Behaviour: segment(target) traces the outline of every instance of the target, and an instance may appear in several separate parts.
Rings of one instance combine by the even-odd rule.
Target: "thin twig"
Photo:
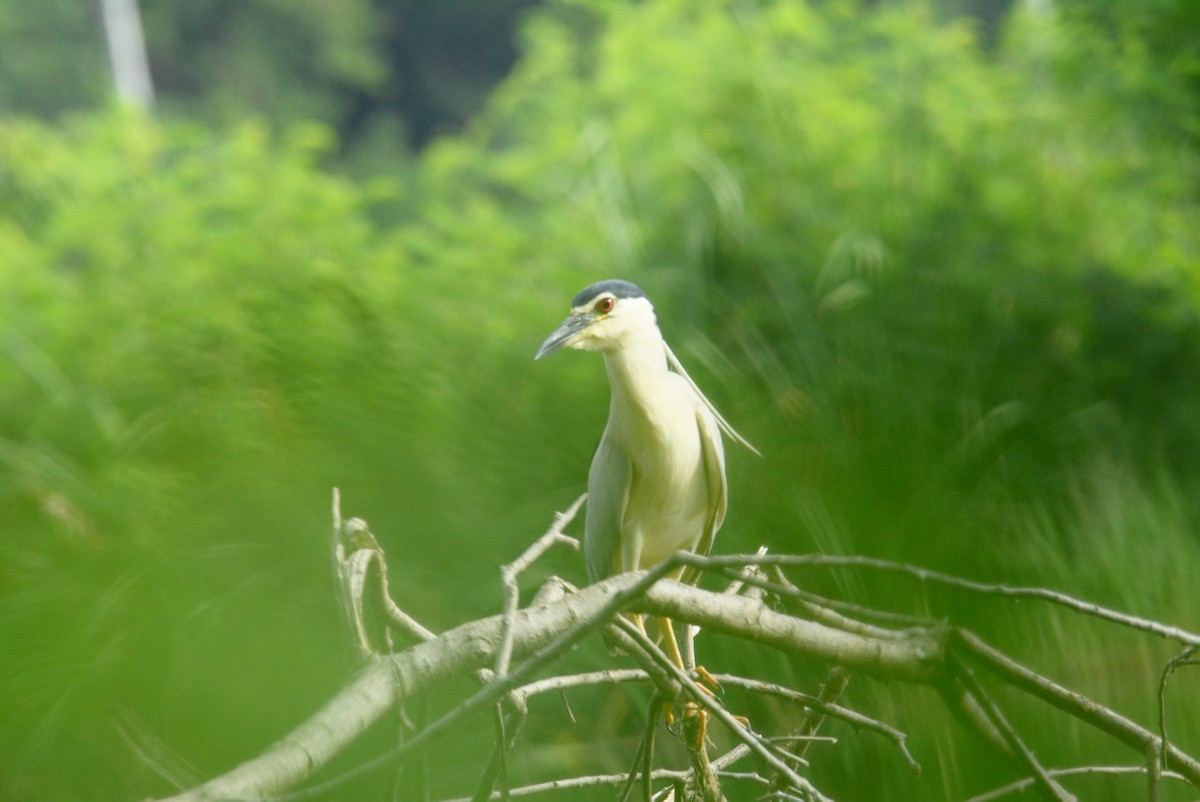
[[[561,543],[579,549],[578,539],[564,535],[562,531],[573,519],[586,498],[584,493],[564,512],[556,513],[551,527],[515,560],[500,568],[503,591],[503,607],[500,634],[493,670],[494,676],[502,678],[508,673],[513,651],[513,623],[520,601],[519,576],[552,546]],[[495,782],[500,781],[502,799],[508,800],[507,753],[515,738],[516,732],[510,737],[506,733],[506,722],[507,716],[498,701],[494,717],[497,736],[494,749],[475,796],[476,801],[487,799]],[[524,700],[514,698],[511,691],[508,697],[523,708]]]
[[[270,798],[277,800],[301,800],[316,797],[357,777],[368,774],[400,758],[406,758],[427,746],[432,739],[462,719],[497,701],[592,631],[607,624],[622,608],[641,596],[675,566],[669,560],[633,580],[619,577],[612,579],[618,589],[614,591],[596,586],[582,590],[576,597],[605,591],[607,600],[588,615],[571,614],[573,623],[561,630],[506,676],[495,678],[470,697],[406,741],[333,778],[300,791]],[[213,788],[240,787],[242,783],[255,782],[265,762],[283,760],[278,756],[286,749],[289,762],[300,749],[305,763],[300,776],[306,776],[318,762],[308,747],[301,746],[313,737],[309,730],[320,732],[322,752],[332,752],[347,734],[347,724],[339,718],[336,737],[328,738],[330,726],[326,719],[342,706],[341,696],[356,698],[368,687],[382,699],[396,700],[397,692],[392,689],[387,696],[377,686],[380,676],[395,675],[398,659],[407,663],[418,659],[411,653],[424,647],[419,646],[368,666],[366,675],[342,690],[337,698],[295,730],[281,745],[219,777],[177,796],[171,800],[200,800]],[[383,707],[375,701],[365,719],[370,722]],[[485,622],[474,622],[453,630],[450,634],[479,626]],[[221,790],[225,798],[239,799],[245,796]],[[352,720],[355,726],[361,726],[362,715],[356,713]],[[570,604],[563,604],[565,610],[571,610]],[[267,796],[257,792],[256,797]]]
[[[803,757],[807,749],[832,709],[836,707],[836,701],[841,697],[849,683],[850,674],[843,666],[833,666],[829,670],[816,698],[819,704],[810,707],[798,730],[801,737],[799,748],[794,750],[797,757]],[[872,722],[883,728],[885,736],[893,737],[915,774],[921,771],[920,765],[907,750],[906,735],[880,722]]]
[[[1045,588],[1013,586],[978,582],[916,566],[871,557],[815,554],[807,555],[718,555],[703,556],[681,552],[678,556],[680,564],[701,569],[724,567],[737,567],[744,564],[773,565],[797,567],[836,567],[864,569],[905,575],[923,582],[933,583],[969,592],[1011,599],[1032,599],[1048,602],[1081,613],[1137,630],[1146,632],[1187,645],[1200,646],[1200,635],[1177,627],[1127,614]]]
[[[191,786],[198,782],[196,769],[169,748],[146,724],[132,708],[121,706],[117,711],[117,717],[111,724],[126,746],[138,760],[177,789],[181,790]]]
[[[822,714],[842,721],[856,728],[877,733],[894,743],[910,767],[916,773],[920,771],[920,765],[908,750],[905,733],[885,723],[816,696],[809,695],[778,684],[726,674],[715,674],[714,677],[722,686],[738,688],[759,694],[778,697],[803,705]]]
[[[1046,773],[1055,779],[1083,775],[1106,775],[1111,776],[1145,774],[1147,770],[1146,766],[1137,765],[1133,766],[1093,766],[1056,769],[1047,769]],[[1037,781],[1034,777],[1027,777],[1010,784],[969,798],[964,802],[993,802],[1004,797],[1025,791]],[[1167,771],[1162,773],[1163,778],[1188,783],[1188,779],[1178,773]]]
[[[717,772],[718,776],[722,776],[722,770],[726,767],[740,760],[751,753],[749,746],[742,742],[736,745],[724,754],[713,760],[712,765]]]
[[[1068,792],[1051,777],[990,697],[984,690],[969,668],[953,655],[947,655],[947,661],[956,678],[960,680],[965,688],[977,702],[992,724],[1001,734],[1019,761],[1030,771],[1037,785],[1048,798],[1062,802],[1076,802],[1076,797]]]
[[[436,634],[421,624],[402,609],[395,603],[390,594],[386,564],[381,564],[381,582],[380,586],[382,603],[382,609],[392,627],[399,629],[415,640],[426,641],[436,638]]]
[[[675,567],[669,560],[644,573],[636,581],[612,594],[607,602],[590,615],[577,621],[531,655],[514,669],[502,676],[498,676],[470,697],[435,721],[405,744],[376,759],[393,759],[427,745],[429,741],[462,719],[493,703],[519,685],[589,633],[605,624],[634,599],[640,598],[667,573]]]
[[[938,683],[937,689],[948,709],[960,722],[964,728],[978,736],[983,743],[1003,756],[1010,759],[1015,757],[1003,736],[996,728],[976,699],[963,684],[960,680],[953,676],[947,676],[943,682]]]
[[[680,686],[662,667],[651,654],[647,653],[625,630],[623,624],[630,623],[621,617],[606,627],[604,631],[605,639],[635,661],[664,699],[672,699],[677,698],[681,690]]]
[[[343,532],[341,506],[340,489],[335,486],[332,490],[331,506],[332,534],[330,545],[331,568],[334,574],[334,580],[340,599],[343,586],[342,561],[343,553],[342,536]]]
[[[502,708],[506,706],[498,702],[494,709],[495,723],[497,738],[483,772],[473,798],[474,802],[482,802],[490,797],[496,783],[500,781],[502,798],[507,798],[508,791],[507,762],[507,752],[512,748],[527,717],[526,698],[519,687],[507,696],[507,712]]]
[[[510,789],[510,797],[517,798],[557,791],[610,786],[619,787],[626,782],[628,775],[624,773],[603,775],[591,775],[543,782]],[[718,776],[723,779],[754,783],[766,787],[767,779],[759,774],[751,772],[719,772]],[[688,778],[691,771],[659,769],[653,772],[651,777],[653,781],[667,780],[681,782]],[[467,796],[442,801],[445,802],[472,802]],[[491,799],[499,799],[498,794],[493,794]]]
[[[744,726],[704,691],[689,677],[669,660],[641,631],[631,625],[625,632],[640,644],[687,691],[694,701],[723,723],[735,737],[742,741],[774,770],[784,775],[793,786],[809,793],[817,800],[828,800],[806,780],[799,775],[783,760],[776,754],[776,750],[755,733]]]
[[[371,644],[366,628],[365,612],[366,586],[372,567],[376,568],[379,578],[376,586],[379,591],[379,609],[391,625],[416,641],[427,641],[436,638],[436,634],[423,626],[397,606],[390,594],[387,563],[385,553],[365,521],[359,518],[352,518],[340,524],[334,550],[335,572],[340,581],[342,601],[352,627],[357,631],[360,647],[366,655],[380,653]],[[336,510],[335,519],[341,521],[341,512]],[[391,645],[389,633],[388,642],[388,652]],[[351,551],[346,555],[347,545]]]
[[[737,576],[733,577],[729,585],[724,589],[723,593],[727,595],[736,595],[742,592],[748,585],[753,588],[758,586],[746,580],[759,577],[762,573],[758,565],[745,565]],[[758,550],[754,553],[755,558],[763,558],[768,552],[767,546],[760,546]]]
[[[660,713],[658,704],[660,697],[654,697],[651,701],[651,709],[648,713],[647,719],[646,734],[642,759],[642,789],[645,802],[652,802],[652,784],[653,762],[657,720]]]
[[[652,770],[654,739],[662,698],[661,693],[656,691],[651,698],[641,739],[627,779],[618,798],[620,802],[627,802],[639,773],[642,778],[642,790],[643,802],[650,802],[652,794]]]
[[[545,678],[520,686],[519,691],[528,696],[586,686],[614,684],[647,680],[648,674],[640,669],[614,669],[603,671],[587,672],[571,675],[565,675]]]
[[[1148,784],[1148,802],[1160,802],[1161,798],[1162,773],[1163,769],[1162,762],[1162,741],[1156,741],[1148,745],[1145,756]]]
[[[814,620],[829,626],[869,637],[890,638],[905,638],[904,631],[865,623],[865,619],[895,627],[929,627],[938,624],[935,620],[925,617],[881,611],[848,602],[826,598],[814,593],[800,589],[785,576],[779,566],[772,566],[776,582],[758,581],[754,584],[776,595],[797,600],[806,614]]]
[[[972,633],[960,629],[953,632],[955,644],[966,650],[970,657],[1010,684],[1105,732],[1143,755],[1149,744],[1159,738],[1151,731],[1079,693],[1070,690],[1018,663],[989,645]],[[1175,769],[1195,785],[1200,785],[1200,762],[1172,744],[1165,744],[1162,751],[1166,767]]]
[[[771,743],[820,743],[835,744],[839,742],[838,738],[834,736],[822,735],[809,735],[791,734],[793,735],[774,736],[764,739]]]
[[[552,546],[560,543],[579,549],[578,539],[564,535],[562,531],[573,519],[586,498],[584,494],[577,498],[565,512],[556,513],[551,527],[515,560],[501,567],[501,575],[504,591],[504,603],[500,642],[497,652],[494,668],[496,675],[501,677],[508,673],[513,648],[512,621],[519,606],[519,590],[518,577]]]
[[[840,698],[849,682],[850,673],[840,666],[834,666],[829,669],[826,678],[816,696],[817,705],[810,706],[796,731],[798,738],[791,750],[797,757],[803,759],[817,732],[829,714],[827,710],[836,706],[836,700]],[[895,729],[895,741],[916,775],[920,773],[920,766],[908,751],[904,734]],[[880,722],[874,722],[883,727],[888,727]]]
[[[1164,746],[1169,744],[1166,721],[1166,685],[1168,677],[1180,666],[1200,664],[1200,660],[1192,659],[1197,651],[1197,647],[1192,646],[1185,649],[1180,653],[1171,658],[1163,669],[1160,678],[1157,695],[1159,710],[1159,727],[1160,741]],[[1158,750],[1160,761],[1165,760],[1166,748]],[[1163,763],[1160,768],[1166,768]]]

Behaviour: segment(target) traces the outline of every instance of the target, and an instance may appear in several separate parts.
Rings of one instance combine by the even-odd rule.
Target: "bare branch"
[[[416,695],[434,684],[485,666],[493,660],[499,639],[500,615],[467,624],[387,658],[372,658],[354,679],[313,716],[263,754],[206,783],[171,799],[183,802],[256,798],[270,795],[301,782],[368,727],[398,701]],[[632,576],[614,584],[598,584],[546,606],[519,611],[513,620],[514,649],[520,653],[542,649],[540,661],[496,680],[414,738],[376,761],[388,760],[422,745],[434,732],[496,700],[530,676],[535,669],[608,618],[643,577]]]
[[[551,527],[514,561],[501,567],[501,578],[504,596],[499,645],[497,649],[493,670],[495,676],[503,677],[508,673],[513,650],[512,623],[520,602],[519,576],[553,545],[561,543],[578,550],[579,542],[575,538],[564,535],[562,531],[573,519],[586,498],[584,493],[564,512],[556,513]],[[516,708],[510,716],[498,705],[494,715],[497,737],[493,751],[482,777],[474,799],[481,801],[488,798],[497,779],[504,791],[503,796],[507,797],[507,754],[524,719],[524,699],[516,697],[514,691],[509,692],[510,707]]]
[[[1200,661],[1194,658],[1198,648],[1193,646],[1185,649],[1179,654],[1173,657],[1165,666],[1161,674],[1158,689],[1159,730],[1161,745],[1169,744],[1166,722],[1166,686],[1168,677],[1179,667],[1193,665],[1200,665]],[[1160,763],[1166,754],[1166,749],[1159,749],[1160,768],[1166,768]]]
[[[645,591],[644,597],[629,604],[630,609],[698,624],[712,632],[718,632],[760,643],[785,652],[871,674],[881,678],[903,679],[921,682],[929,681],[942,661],[944,633],[940,630],[910,630],[887,640],[862,636],[774,611],[761,601],[738,596],[719,595],[669,580],[664,580]]]
[[[854,727],[878,733],[895,744],[914,773],[920,773],[920,765],[908,750],[906,742],[906,734],[887,724],[822,698],[799,692],[777,684],[726,674],[717,674],[713,676],[723,686],[739,688],[756,693],[778,697],[803,705],[823,715],[838,719]],[[830,686],[830,694],[839,685],[845,687],[836,679],[835,684]],[[801,733],[796,736],[807,740],[811,733]]]
[[[621,786],[628,780],[628,774],[593,775],[543,782],[511,789],[508,794],[514,798],[518,798],[557,791],[610,786],[615,787]],[[747,772],[718,772],[719,778],[750,782],[764,787],[768,781],[759,774]],[[689,776],[689,771],[659,769],[651,773],[652,781],[667,780],[682,782]],[[470,798],[463,797],[446,800],[443,802],[471,802]],[[489,799],[500,799],[499,793],[494,793]]]
[[[719,720],[740,740],[777,772],[783,775],[793,787],[807,791],[820,800],[825,799],[809,782],[795,773],[793,769],[777,756],[773,748],[760,737],[742,724],[661,653],[640,630],[631,626],[626,632],[651,654],[658,653],[656,657],[667,672],[688,691],[694,701]]]
[[[373,601],[392,627],[414,640],[425,641],[433,639],[436,635],[398,607],[392,599],[388,584],[388,572],[385,553],[365,521],[354,517],[342,524],[340,510],[337,506],[340,502],[335,488],[334,516],[335,526],[333,553],[334,569],[341,593],[339,597],[351,628],[355,630],[360,650],[366,655],[392,652],[389,632],[385,649],[376,649],[372,646],[366,622],[367,587],[372,568],[376,569],[378,598]]]
[[[951,714],[955,716],[966,730],[975,734],[988,746],[1003,756],[1010,759],[1015,758],[1008,743],[994,725],[975,697],[955,677],[951,676],[938,685],[938,691]]]
[[[847,602],[827,599],[799,588],[785,576],[778,566],[773,566],[776,578],[774,583],[748,577],[747,581],[768,592],[798,601],[807,617],[829,626],[869,637],[888,638],[905,638],[905,632],[874,625],[849,617],[845,613],[856,615],[860,619],[880,621],[891,626],[901,626],[906,628],[935,626],[936,622],[931,619],[880,611]]]
[[[507,767],[507,754],[513,747],[520,731],[527,717],[527,698],[519,688],[509,694],[506,699],[507,704],[499,703],[495,705],[493,712],[497,736],[492,751],[481,775],[473,801],[482,802],[490,797],[497,781],[501,782],[502,796],[506,795],[508,790]]]
[[[1045,588],[1012,586],[977,582],[916,566],[868,557],[815,554],[807,555],[725,555],[704,557],[686,554],[679,557],[682,564],[699,568],[734,567],[750,564],[801,567],[840,567],[866,569],[906,575],[922,582],[934,583],[964,591],[1011,599],[1032,599],[1044,601],[1081,613],[1137,630],[1150,633],[1185,645],[1200,646],[1200,635],[1177,627],[1127,614]]]
[[[1061,802],[1076,802],[1076,797],[1068,792],[1051,777],[1003,714],[999,708],[986,693],[969,668],[964,665],[952,654],[948,659],[949,665],[955,676],[974,699],[992,725],[1000,734],[1012,753],[1031,773],[1037,785],[1047,798]]]
[[[456,708],[389,753],[364,765],[364,769],[421,748],[438,732],[503,697],[584,636],[611,621],[625,607],[644,607],[645,611],[703,625],[709,629],[759,641],[792,654],[846,664],[881,676],[921,680],[939,663],[941,646],[933,637],[882,643],[776,613],[755,600],[710,593],[672,581],[657,582],[672,568],[670,560],[652,571],[619,575],[548,604],[519,610],[512,620],[514,652],[531,656],[504,677],[497,677]],[[372,658],[355,679],[307,721],[260,756],[173,799],[187,801],[254,798],[271,795],[301,782],[393,706],[452,676],[462,676],[494,661],[503,617],[495,616],[458,627],[387,658]]]
[[[611,670],[548,677],[522,686],[517,690],[527,696],[579,687],[610,684],[616,684],[646,680],[649,674],[639,669],[615,669]]]
[[[955,630],[954,645],[963,647],[970,656],[998,677],[1069,714],[1107,733],[1141,754],[1158,738],[1149,730],[1079,693],[1069,690],[1025,667],[995,649],[970,632]],[[1194,784],[1200,785],[1200,762],[1169,743],[1163,750],[1163,759],[1167,766],[1176,770]]]
[[[736,595],[742,593],[743,589],[749,584],[751,588],[757,587],[746,580],[761,577],[761,569],[756,565],[748,565],[743,567],[738,576],[732,580],[722,593],[729,595]],[[768,552],[767,546],[761,546],[755,553],[755,558],[760,558],[765,556]]]
[[[581,494],[565,512],[556,513],[554,521],[549,529],[517,559],[501,568],[501,575],[504,591],[504,600],[501,638],[494,668],[496,675],[501,676],[507,674],[512,654],[511,621],[519,606],[519,590],[518,577],[544,553],[555,544],[566,544],[577,550],[580,546],[577,539],[565,535],[561,532],[574,518],[586,498],[586,494]]]
[[[1112,776],[1145,774],[1148,769],[1144,766],[1088,766],[1046,770],[1047,774],[1056,779],[1067,777],[1086,775],[1107,775]],[[1036,778],[1028,777],[1002,787],[970,798],[964,802],[990,802],[1025,791],[1036,783]],[[1176,772],[1162,772],[1162,777],[1187,783],[1188,779]]]
[[[1151,757],[1161,745],[1163,777],[1180,777],[1200,786],[1200,763],[1150,731],[1020,665],[970,634],[941,625],[896,630],[862,623],[811,603],[804,609],[811,621],[772,609],[759,598],[709,592],[663,578],[680,566],[713,567],[753,586],[788,591],[786,583],[767,583],[744,566],[834,564],[904,573],[937,582],[942,575],[880,561],[758,555],[706,558],[680,554],[650,571],[620,575],[571,593],[558,584],[521,610],[512,591],[519,573],[562,535],[553,528],[507,569],[504,613],[460,626],[437,637],[403,614],[387,595],[385,558],[365,526],[342,525],[338,535],[363,554],[341,552],[336,566],[345,589],[350,570],[361,572],[348,599],[362,598],[368,570],[377,571],[387,619],[422,642],[387,657],[374,655],[346,687],[304,723],[265,752],[221,776],[172,798],[192,802],[264,798],[299,784],[394,705],[411,700],[447,678],[483,671],[484,687],[404,743],[355,770],[355,774],[415,754],[451,725],[506,698],[523,701],[526,695],[603,683],[629,682],[649,677],[667,698],[675,699],[682,688],[743,742],[710,764],[715,772],[754,751],[796,789],[780,793],[825,799],[789,766],[779,748],[741,725],[637,631],[631,633],[620,613],[648,613],[878,678],[935,684],[945,689],[946,667],[957,662],[947,651],[946,640],[953,638],[953,651],[984,667],[1002,681],[1046,701]],[[557,678],[537,678],[539,672],[581,638],[605,628],[643,670],[597,672]],[[970,700],[978,719],[987,721],[994,740],[1007,742],[1058,800],[1071,798],[1053,782],[1056,773],[1037,764],[965,670],[952,672],[961,684],[959,698]],[[916,765],[904,748],[904,733],[828,701],[781,688],[777,691],[817,712],[842,718],[892,738],[911,765]],[[1047,591],[955,581],[953,586],[1015,598],[1041,598],[1071,607],[1064,596]],[[1070,599],[1088,612],[1127,627],[1140,620]],[[760,692],[777,689],[754,680],[722,676],[720,682]],[[502,739],[507,744],[516,733],[518,720],[505,718]],[[1164,637],[1177,637],[1175,627],[1134,627]],[[490,797],[491,785],[483,783],[475,798]],[[671,777],[670,773],[642,771],[643,777]],[[341,523],[335,496],[335,523]],[[492,675],[487,666],[506,669]]]
[[[1162,760],[1162,741],[1150,743],[1146,751],[1146,770],[1148,782],[1148,802],[1160,802],[1161,798],[1162,775],[1163,771]]]
[[[616,646],[619,651],[637,662],[643,672],[650,680],[661,696],[667,700],[676,699],[681,693],[681,687],[662,667],[655,657],[648,652],[628,633],[620,620],[616,620],[604,628],[604,638],[608,643]]]
[[[651,698],[641,739],[633,760],[633,765],[618,797],[619,802],[627,802],[639,773],[642,778],[642,792],[643,802],[650,802],[652,795],[652,774],[654,740],[662,702],[661,692],[656,692]]]
[[[834,710],[837,701],[842,695],[849,683],[850,673],[840,666],[833,666],[829,670],[825,680],[818,691],[815,704],[809,707],[804,718],[795,732],[800,740],[794,745],[792,751],[797,757],[802,759],[816,738],[816,734],[826,719]],[[903,735],[896,731],[900,739],[900,747],[915,772],[920,772],[920,767],[908,752],[903,740]]]

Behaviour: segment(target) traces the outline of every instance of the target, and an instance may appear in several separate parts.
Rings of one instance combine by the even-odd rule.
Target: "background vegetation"
[[[521,18],[514,67],[482,102],[511,48],[497,22],[492,66],[428,93],[459,111],[415,111],[397,65],[418,52],[399,43],[427,24],[459,44],[484,12],[475,4],[423,5],[144,2],[160,116],[110,109],[98,27],[72,4],[4,4],[0,190],[0,799],[137,799],[219,772],[282,735],[342,684],[355,664],[331,592],[326,540],[330,487],[341,487],[347,513],[367,518],[390,552],[396,597],[435,630],[499,608],[498,563],[512,557],[579,493],[607,409],[605,380],[596,358],[571,354],[533,365],[532,354],[581,286],[609,275],[635,279],[655,298],[668,339],[721,409],[766,456],[731,455],[732,510],[718,549],[869,553],[989,580],[1045,585],[1197,630],[1200,410],[1200,11],[1188,0],[1016,7],[981,23],[957,4],[660,0],[635,4],[555,0]],[[1041,609],[980,603],[866,576],[811,576],[813,588],[904,610],[955,616],[1040,669],[1152,725],[1166,645],[1115,636]],[[812,750],[814,782],[837,799],[958,799],[1007,779],[922,692],[860,682],[847,699],[909,732],[925,773],[914,779],[888,747],[834,728],[843,743]],[[558,707],[538,711],[516,780],[628,767],[644,700],[622,694],[573,701],[584,725],[571,725]],[[1048,765],[1133,761],[1048,710],[1018,713]],[[819,668],[751,658],[710,639],[704,661],[812,689]],[[464,732],[432,768],[435,799],[471,788],[462,768],[491,743],[488,732]],[[1195,678],[1182,673],[1168,692],[1173,739],[1200,751]],[[1142,791],[1138,779],[1073,784],[1088,799],[1128,799]],[[339,799],[388,794],[396,778],[384,771],[334,794]],[[583,580],[579,558],[556,553],[538,570]],[[578,667],[612,662],[595,643],[569,659]],[[383,730],[340,768],[386,748],[393,734]],[[760,722],[779,713],[737,701]],[[430,62],[460,63],[448,44]]]

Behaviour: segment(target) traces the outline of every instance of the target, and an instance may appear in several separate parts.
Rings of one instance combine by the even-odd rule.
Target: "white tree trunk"
[[[117,95],[121,102],[141,109],[152,109],[154,104],[154,94],[137,0],[101,0],[101,8]]]

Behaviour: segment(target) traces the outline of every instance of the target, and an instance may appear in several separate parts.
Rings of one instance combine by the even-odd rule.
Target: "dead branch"
[[[501,633],[501,639],[494,668],[495,674],[501,676],[507,673],[512,653],[512,643],[510,635],[511,621],[519,606],[519,592],[518,577],[544,553],[555,544],[567,544],[578,551],[579,545],[578,540],[563,534],[563,529],[571,522],[587,497],[583,494],[564,512],[556,514],[554,522],[548,531],[514,561],[501,568],[501,575],[504,592],[504,608]]]
[[[1117,713],[1077,692],[1072,691],[1029,669],[987,644],[977,636],[963,630],[957,630],[955,641],[961,643],[970,656],[1007,683],[1049,703],[1067,713],[1110,735],[1143,755],[1150,745],[1160,741],[1154,733]],[[1200,785],[1200,762],[1168,743],[1163,752],[1163,758],[1169,767],[1175,769],[1194,785]]]
[[[998,732],[1011,753],[1031,774],[1039,791],[1052,802],[1076,802],[1076,797],[1068,792],[1052,778],[1004,715],[1000,708],[983,689],[970,669],[961,663],[957,656],[951,655],[948,661],[953,675],[975,702],[992,727]]]
[[[817,697],[776,684],[725,674],[714,674],[715,679],[723,686],[740,688],[765,696],[773,696],[797,703],[809,709],[814,716],[802,724],[800,731],[792,737],[803,745],[811,742],[820,720],[826,717],[838,719],[855,728],[875,732],[893,742],[915,775],[922,769],[907,747],[905,733],[883,722],[837,704],[832,701],[844,689],[845,671],[836,668],[834,674],[830,677],[825,687]],[[803,758],[801,752],[794,757]]]
[[[894,618],[902,627],[864,623],[852,608],[830,606],[801,592],[779,569],[786,566],[833,566],[896,572],[963,590],[1011,598],[1042,599],[1106,621],[1194,645],[1200,636],[1080,601],[1052,591],[975,583],[904,565],[868,559],[756,554],[703,558],[683,553],[650,571],[621,575],[578,590],[560,582],[547,584],[526,608],[520,608],[517,576],[551,544],[569,540],[561,531],[578,507],[578,501],[528,551],[502,570],[505,593],[502,613],[434,634],[403,613],[387,593],[385,556],[365,525],[354,519],[341,527],[334,544],[338,579],[366,661],[355,677],[312,717],[262,753],[222,775],[171,798],[172,802],[264,799],[299,785],[394,706],[413,700],[449,678],[477,674],[482,684],[476,692],[401,744],[355,771],[408,759],[457,722],[495,706],[499,744],[473,798],[490,800],[498,776],[502,797],[591,784],[632,785],[634,772],[643,778],[643,796],[649,796],[650,782],[668,780],[683,785],[701,774],[711,780],[705,798],[720,799],[719,781],[736,761],[753,754],[773,772],[772,777],[744,772],[736,776],[758,783],[780,798],[826,799],[795,767],[802,763],[803,746],[827,716],[889,737],[911,767],[919,768],[898,728],[835,704],[849,674],[931,685],[1002,754],[1018,760],[1033,776],[977,799],[996,799],[1033,784],[1054,800],[1074,799],[1057,781],[1078,771],[1045,769],[984,691],[970,666],[982,669],[997,680],[1047,702],[1137,750],[1146,759],[1152,801],[1163,777],[1200,786],[1200,762],[1155,733],[1017,663],[969,632],[911,617]],[[650,680],[663,700],[689,699],[722,724],[740,744],[709,762],[703,737],[697,738],[693,762],[701,771],[684,773],[653,770],[654,711],[634,771],[615,781],[608,775],[507,789],[504,756],[518,737],[528,696],[586,686]],[[789,699],[810,711],[791,740],[777,741],[754,732],[731,715],[622,616],[634,612],[666,617],[688,626],[689,641],[697,628],[830,666],[835,681],[818,697],[751,678],[719,675],[722,684]],[[548,665],[581,639],[603,630],[640,668],[562,676],[541,676]],[[416,643],[395,653],[380,654],[364,624],[364,602],[376,586],[386,621]],[[716,570],[736,581],[733,592],[715,593],[664,578],[679,566]],[[799,616],[770,607],[771,594],[799,600]],[[772,566],[774,582],[747,566]],[[1171,666],[1194,663],[1190,650]]]
[[[1159,736],[1161,746],[1158,756],[1160,769],[1167,768],[1163,762],[1168,751],[1167,746],[1169,742],[1167,731],[1166,687],[1168,678],[1177,669],[1184,666],[1200,665],[1200,660],[1194,657],[1199,647],[1189,646],[1180,653],[1172,658],[1164,667],[1160,676],[1158,688]]]
[[[807,790],[815,799],[824,800],[823,796],[818,795],[808,782],[795,773],[791,766],[779,756],[771,745],[736,719],[722,706],[673,663],[636,627],[625,622],[628,626],[625,630],[644,650],[655,655],[656,662],[676,680],[688,693],[693,701],[724,724],[735,737],[739,739],[794,787]],[[699,757],[707,764],[707,756],[703,755]],[[700,749],[692,751],[703,751],[703,742]]]
[[[609,774],[605,775],[592,775],[537,783],[510,789],[509,796],[515,798],[545,794],[555,791],[597,787],[620,787],[628,781],[627,774]],[[749,772],[732,772],[718,771],[717,775],[722,779],[729,779],[743,781],[763,786],[767,785],[767,779],[760,774]],[[685,782],[689,775],[689,771],[679,770],[657,769],[650,774],[651,781],[668,780],[679,783]],[[470,797],[459,797],[444,802],[474,802]],[[502,798],[499,792],[495,792],[487,798],[493,800]]]
[[[740,567],[744,565],[773,565],[783,567],[847,567],[906,575],[922,582],[932,583],[967,592],[1019,600],[1024,599],[1044,601],[1083,614],[1190,646],[1200,646],[1200,635],[1180,628],[1121,612],[1056,591],[1037,587],[1016,587],[1003,584],[982,583],[911,565],[869,557],[819,554],[803,555],[739,555],[703,557],[685,554],[679,556],[681,564],[698,567]]]
[[[1148,769],[1144,766],[1089,766],[1060,769],[1050,769],[1045,773],[1056,779],[1084,775],[1106,775],[1113,776],[1146,774]],[[1028,789],[1036,783],[1036,778],[1027,777],[1010,784],[970,798],[964,802],[989,802],[1018,794]],[[1188,784],[1187,779],[1181,775],[1173,772],[1163,772],[1163,777]]]

